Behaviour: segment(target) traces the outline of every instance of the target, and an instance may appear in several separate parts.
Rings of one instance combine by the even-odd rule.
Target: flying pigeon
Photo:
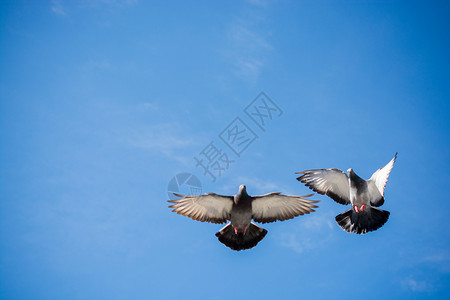
[[[335,218],[340,227],[348,232],[353,232],[357,234],[364,234],[371,231],[375,231],[386,223],[389,217],[390,212],[375,208],[384,204],[384,190],[391,170],[397,157],[397,152],[393,158],[385,167],[379,169],[366,181],[361,178],[350,168],[347,170],[347,174],[340,170],[334,168],[330,169],[314,169],[296,173],[301,175],[297,179],[314,191],[328,196],[337,202],[344,205],[351,204],[352,208],[345,212],[336,216]]]
[[[245,185],[240,185],[238,194],[234,196],[225,196],[212,193],[208,193],[204,195],[191,196],[187,196],[174,193],[177,197],[184,197],[181,199],[167,201],[175,204],[169,206],[174,212],[201,222],[224,223],[230,220],[230,222],[215,234],[221,242],[231,249],[238,251],[251,248],[257,245],[266,235],[268,231],[253,223],[252,219],[257,222],[264,223],[288,220],[300,215],[307,214],[314,211],[318,206],[311,204],[319,201],[304,199],[313,195],[295,196],[281,195],[281,193],[271,193],[260,196],[248,196]]]

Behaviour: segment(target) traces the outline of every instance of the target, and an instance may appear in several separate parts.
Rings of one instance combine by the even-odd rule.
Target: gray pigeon
[[[327,195],[337,202],[346,205],[351,203],[352,208],[344,213],[337,215],[335,219],[341,228],[348,232],[353,232],[359,234],[364,234],[371,231],[375,231],[386,223],[389,217],[390,212],[374,208],[383,205],[384,201],[384,190],[391,170],[397,157],[397,152],[393,159],[384,167],[379,169],[366,181],[359,177],[351,168],[347,170],[347,174],[340,170],[334,168],[330,169],[315,169],[296,173],[303,175],[297,178],[297,179],[316,192]]]
[[[252,219],[257,222],[264,223],[287,220],[303,214],[308,214],[314,210],[318,206],[311,204],[319,202],[303,198],[312,196],[313,194],[301,196],[289,196],[278,193],[271,193],[260,196],[248,196],[245,185],[240,185],[238,194],[234,196],[224,196],[213,193],[208,193],[204,195],[192,196],[188,196],[173,193],[182,199],[167,201],[175,204],[169,206],[174,212],[201,222],[224,223],[228,220],[231,221],[216,234],[220,242],[232,249],[238,251],[251,248],[257,245],[266,235],[268,231],[252,223]]]

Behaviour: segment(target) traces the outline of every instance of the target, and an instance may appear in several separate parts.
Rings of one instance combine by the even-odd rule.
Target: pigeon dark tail
[[[371,231],[374,231],[383,226],[387,221],[389,217],[390,213],[387,211],[381,210],[373,207],[369,207],[371,208],[363,212],[357,213],[351,209],[343,213],[336,216],[335,218],[339,226],[344,230],[348,232],[353,232],[357,234],[364,234]]]
[[[245,236],[241,231],[236,234],[230,222],[218,232],[216,234],[220,242],[224,244],[228,247],[234,250],[238,251],[252,248],[258,244],[265,236],[267,234],[267,230],[264,229],[251,222],[246,231]]]

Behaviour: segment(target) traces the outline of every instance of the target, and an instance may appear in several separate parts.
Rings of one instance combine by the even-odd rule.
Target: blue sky
[[[446,189],[450,181],[449,158],[449,4],[444,2],[390,1],[175,1],[54,1],[2,1],[0,8],[0,295],[1,299],[259,299],[299,299],[347,299],[351,294],[356,299],[447,299],[450,295],[450,204]],[[319,207],[313,214],[262,226],[270,233],[252,250],[235,252],[222,245],[214,235],[222,226],[197,222],[170,212],[166,203],[169,180],[181,172],[191,173],[201,181],[203,191],[234,195],[242,183],[252,195],[276,192],[301,196],[311,191],[296,180],[295,172],[315,168],[353,168],[362,178],[369,178],[375,170],[385,165],[398,150],[399,155],[386,187],[384,209],[392,212],[389,220],[380,230],[361,236],[342,231],[333,218],[348,208],[318,194]],[[211,141],[234,161],[213,183],[194,160]],[[238,116],[258,137],[237,157],[218,135]],[[268,122],[264,132],[243,111],[263,91],[283,112]]]

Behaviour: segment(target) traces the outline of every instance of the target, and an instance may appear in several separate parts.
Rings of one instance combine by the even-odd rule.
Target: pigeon
[[[352,208],[345,212],[336,216],[335,219],[340,227],[346,231],[361,234],[376,230],[383,226],[388,220],[390,212],[375,208],[384,204],[384,190],[390,173],[397,157],[397,152],[393,159],[384,167],[377,170],[367,181],[359,177],[352,168],[347,169],[347,175],[343,171],[334,168],[330,169],[314,169],[296,173],[296,174],[303,174],[297,179],[316,192],[328,196],[337,202],[344,205],[351,204]]]
[[[258,244],[266,235],[267,231],[252,222],[252,219],[257,222],[264,223],[288,220],[300,215],[308,214],[318,207],[312,203],[318,203],[314,200],[304,199],[313,195],[295,196],[282,195],[278,192],[257,196],[251,196],[247,194],[246,185],[240,185],[237,195],[233,196],[225,196],[212,193],[207,193],[204,195],[187,196],[173,193],[182,199],[170,200],[167,201],[174,204],[168,207],[173,208],[173,212],[189,217],[196,221],[215,223],[219,224],[231,221],[216,233],[216,235],[221,243],[234,250],[238,251],[252,248]]]

